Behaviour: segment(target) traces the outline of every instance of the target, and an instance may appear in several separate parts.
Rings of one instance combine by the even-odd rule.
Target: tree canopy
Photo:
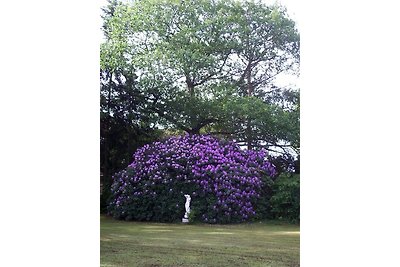
[[[289,18],[285,9],[278,5],[268,6],[260,2],[253,1],[215,0],[182,1],[176,0],[146,0],[127,2],[110,0],[103,12],[105,41],[101,45],[100,63],[101,71],[101,104],[102,128],[108,129],[111,121],[121,121],[124,129],[135,129],[152,139],[150,132],[165,131],[180,131],[192,134],[207,133],[224,136],[249,149],[258,149],[263,148],[285,154],[294,151],[299,155],[299,92],[290,88],[279,88],[273,80],[281,73],[289,72],[297,74],[299,65],[299,34],[293,21]]]

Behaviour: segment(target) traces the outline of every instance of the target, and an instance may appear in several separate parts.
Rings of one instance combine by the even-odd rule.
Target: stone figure
[[[189,222],[188,218],[190,211],[190,203],[191,199],[190,195],[186,194],[184,195],[186,199],[185,207],[186,211],[184,215],[184,219],[183,217],[182,222]]]

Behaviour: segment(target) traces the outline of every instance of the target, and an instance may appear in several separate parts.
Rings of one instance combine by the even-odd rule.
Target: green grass
[[[118,221],[101,215],[101,266],[185,266],[285,266],[300,266],[300,237],[299,226],[295,225],[266,223],[238,224],[234,225],[176,224],[133,222]]]

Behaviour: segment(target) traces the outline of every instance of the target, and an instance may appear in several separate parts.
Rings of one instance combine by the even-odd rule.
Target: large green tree
[[[132,73],[129,78],[135,82],[135,97],[140,103],[140,114],[145,114],[147,119],[164,128],[178,129],[190,133],[206,132],[226,135],[253,150],[262,147],[271,150],[288,147],[298,149],[298,111],[299,107],[298,93],[280,89],[274,83],[274,78],[282,72],[297,71],[299,60],[299,36],[293,21],[289,19],[284,9],[279,6],[266,6],[260,2],[248,1],[213,1],[209,0],[189,1],[167,0],[143,0],[130,3],[122,3],[114,1],[112,10],[105,19],[104,29],[107,39],[101,46],[101,66],[113,71],[122,69]]]

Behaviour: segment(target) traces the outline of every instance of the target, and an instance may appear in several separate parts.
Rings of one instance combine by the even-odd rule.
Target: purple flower
[[[152,201],[156,201],[151,206],[157,206],[157,199],[168,196],[170,198],[183,193],[182,189],[190,190],[192,196],[199,195],[204,199],[210,199],[204,214],[198,214],[203,221],[213,223],[217,222],[244,221],[255,215],[256,202],[262,194],[263,183],[261,177],[261,173],[271,176],[276,173],[272,164],[265,159],[266,155],[265,151],[260,152],[243,150],[233,142],[226,142],[209,135],[184,135],[186,136],[173,137],[164,141],[148,144],[137,150],[133,157],[134,161],[130,164],[127,169],[113,176],[112,199],[110,206],[115,214],[121,214],[135,216],[135,208],[146,204],[139,201],[149,201],[144,196],[151,196]],[[159,191],[160,187],[169,189]],[[130,198],[131,195],[142,197]],[[213,217],[209,216],[208,212],[212,212]]]

